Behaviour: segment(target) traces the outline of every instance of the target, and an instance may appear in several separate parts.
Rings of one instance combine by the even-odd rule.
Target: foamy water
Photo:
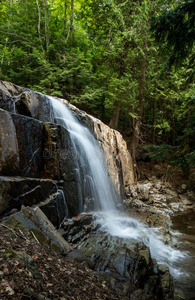
[[[188,256],[186,252],[182,252],[177,249],[172,247],[168,245],[163,241],[163,237],[160,232],[160,228],[151,228],[135,219],[130,217],[115,213],[103,213],[99,215],[99,220],[101,224],[103,229],[107,231],[110,235],[115,236],[126,239],[133,239],[144,242],[143,243],[150,248],[151,257],[156,259],[159,264],[164,264],[168,266],[171,274],[176,278],[184,274],[180,268],[179,268],[178,264]]]

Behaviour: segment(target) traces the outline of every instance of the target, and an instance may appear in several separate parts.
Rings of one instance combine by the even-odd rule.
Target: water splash
[[[108,213],[99,214],[98,222],[100,222],[103,229],[111,235],[119,237],[125,239],[135,239],[144,243],[150,249],[151,257],[156,259],[159,264],[164,264],[168,266],[171,274],[176,278],[184,274],[183,273],[178,264],[187,257],[187,253],[179,251],[179,250],[172,247],[164,242],[162,234],[160,232],[160,228],[151,228],[135,219],[130,217],[115,213],[110,214]]]

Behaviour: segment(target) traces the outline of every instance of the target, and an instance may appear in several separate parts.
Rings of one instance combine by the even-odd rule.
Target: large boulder
[[[15,128],[14,124],[10,115],[7,111],[0,109],[0,162],[0,174],[9,175],[13,174],[12,175],[16,174],[19,170],[19,159],[18,146]]]
[[[44,122],[54,122],[54,119],[50,102],[49,97],[40,93],[32,91],[32,90],[15,85],[9,82],[4,81],[0,81],[0,108],[8,111],[12,113],[15,113],[34,118],[40,120]]]
[[[29,90],[25,91],[19,95],[18,96],[15,103],[16,107],[16,112],[19,114],[25,115],[39,120],[43,122],[53,122],[54,124],[54,119],[52,111],[51,103],[48,96],[44,95],[40,93]]]
[[[37,207],[37,206],[33,208],[29,207],[24,207],[23,205],[20,215],[15,216],[19,222],[20,221],[29,231],[33,232],[33,234],[39,242],[43,243],[47,243],[54,252],[60,253],[65,255],[72,250],[72,246],[65,240],[63,238],[39,207]],[[24,220],[27,219],[26,221]]]
[[[15,101],[17,96],[25,90],[23,87],[20,87],[9,82],[3,81],[0,80],[0,108],[1,108],[8,111],[12,113],[15,113],[16,110],[15,105]]]

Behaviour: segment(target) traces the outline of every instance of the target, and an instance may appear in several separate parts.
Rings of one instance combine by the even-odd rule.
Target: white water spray
[[[66,128],[69,132],[72,143],[73,150],[76,154],[78,160],[77,164],[78,170],[78,187],[80,198],[80,211],[82,212],[87,199],[91,198],[92,202],[94,202],[93,208],[100,209],[104,212],[100,216],[100,222],[105,230],[111,235],[127,239],[136,239],[143,242],[150,248],[151,257],[156,259],[159,264],[166,264],[170,269],[171,274],[177,278],[181,273],[180,270],[174,267],[175,263],[183,259],[187,255],[172,247],[163,243],[163,238],[159,233],[158,229],[154,228],[150,228],[137,220],[114,212],[118,199],[117,195],[111,183],[106,169],[103,155],[94,137],[88,128],[84,127],[73,115],[67,106],[61,102],[49,96],[54,112],[54,117],[57,123]]]
[[[99,221],[104,229],[112,236],[117,236],[124,239],[135,239],[144,243],[150,249],[151,257],[156,259],[159,264],[164,264],[168,266],[171,274],[176,278],[183,274],[178,265],[183,259],[187,257],[187,254],[176,249],[164,243],[163,238],[160,232],[160,228],[151,228],[135,219],[130,217],[115,213],[111,214],[107,213],[102,213],[99,217]]]

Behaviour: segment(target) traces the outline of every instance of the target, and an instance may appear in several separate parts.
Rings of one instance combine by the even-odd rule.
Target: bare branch
[[[3,224],[0,224],[0,226],[1,226],[9,230],[17,237],[17,236],[23,239],[27,240],[27,238],[19,234],[11,228],[10,228],[7,226]]]

